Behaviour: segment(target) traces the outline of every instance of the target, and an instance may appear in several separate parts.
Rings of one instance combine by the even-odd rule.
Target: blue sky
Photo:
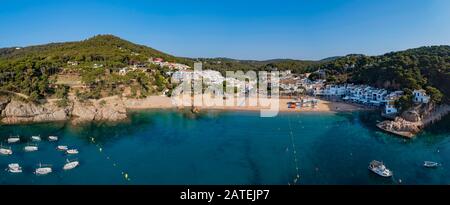
[[[0,0],[0,47],[22,46],[56,42],[82,40],[97,34],[110,34],[178,56],[195,57],[226,57],[242,59],[271,59],[275,58],[316,59],[352,53],[375,55],[398,50],[428,45],[450,45],[450,1],[444,0],[301,0],[294,1],[242,0],[209,0],[173,0],[169,1],[159,0],[126,0],[68,1]]]

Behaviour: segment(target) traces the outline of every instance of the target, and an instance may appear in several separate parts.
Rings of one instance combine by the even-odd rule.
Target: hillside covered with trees
[[[203,69],[209,69],[218,71],[223,74],[227,71],[235,71],[240,70],[245,72],[250,70],[257,71],[263,70],[266,71],[278,70],[281,71],[290,70],[295,73],[302,73],[311,72],[315,70],[313,66],[319,64],[319,61],[309,61],[286,59],[276,59],[263,61],[249,60],[238,60],[226,58],[198,58],[197,60],[203,62]]]
[[[54,43],[43,45],[20,48],[8,48],[0,49],[0,90],[6,90],[25,94],[30,96],[33,101],[58,93],[58,90],[51,86],[56,80],[56,75],[63,73],[72,73],[80,75],[84,84],[91,88],[90,92],[85,92],[85,97],[90,98],[97,98],[102,90],[111,90],[121,84],[129,85],[132,84],[143,92],[150,91],[152,85],[165,83],[158,69],[160,68],[155,67],[155,72],[150,75],[142,75],[142,73],[132,72],[126,76],[112,75],[110,71],[116,71],[121,68],[128,66],[135,63],[147,62],[149,57],[156,58],[162,58],[167,61],[189,64],[193,64],[190,60],[169,55],[146,46],[138,45],[111,35],[99,35],[83,41],[76,42]],[[68,65],[69,62],[76,62],[76,65]],[[166,85],[159,85],[161,90]]]

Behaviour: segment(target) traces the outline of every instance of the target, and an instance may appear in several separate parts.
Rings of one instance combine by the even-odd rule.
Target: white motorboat
[[[12,155],[13,152],[12,152],[11,148],[0,147],[0,154],[5,155]]]
[[[77,149],[69,149],[65,151],[67,152],[65,153],[70,154],[78,154],[79,153]]]
[[[67,160],[67,163],[63,166],[63,170],[69,170],[73,169],[79,165],[79,162],[77,161],[71,161]]]
[[[368,169],[377,174],[380,176],[385,177],[391,177],[393,175],[392,171],[391,171],[385,167],[385,165],[381,162],[374,160],[369,164],[369,165]]]
[[[429,161],[424,161],[424,162],[423,166],[429,168],[435,168],[441,165],[437,162]]]
[[[49,141],[57,141],[58,139],[58,137],[56,136],[50,136],[48,137]]]
[[[22,167],[19,167],[21,166],[17,163],[12,163],[8,165],[8,169],[7,170],[12,173],[21,173],[22,171]]]
[[[57,145],[57,150],[61,151],[65,151],[68,150],[68,146],[63,145],[59,145],[58,147]]]
[[[20,141],[20,137],[19,136],[15,136],[13,137],[9,137],[7,140],[8,143],[15,143]]]
[[[36,141],[41,141],[41,137],[39,136],[33,136],[31,137],[32,141],[38,142]]]
[[[24,151],[27,152],[31,152],[38,151],[38,146],[34,145],[28,145],[24,147]]]
[[[43,168],[42,164],[39,164],[39,168],[36,169],[34,173],[37,175],[46,175],[52,172],[52,168],[48,166],[44,166]]]

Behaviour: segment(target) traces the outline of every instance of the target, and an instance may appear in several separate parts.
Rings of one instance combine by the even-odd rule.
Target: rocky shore
[[[391,133],[407,138],[411,138],[418,134],[424,127],[438,120],[449,113],[450,113],[450,105],[441,105],[437,106],[433,104],[427,104],[425,105],[419,105],[408,110],[402,113],[401,116],[397,117],[393,120],[389,120],[378,123],[377,127],[387,132]]]
[[[118,97],[110,97],[97,100],[91,100],[84,102],[80,102],[76,100],[71,100],[67,106],[63,107],[59,107],[56,100],[50,100],[44,103],[40,104],[29,103],[16,100],[12,100],[4,98],[0,100],[0,113],[1,123],[6,124],[35,123],[42,122],[71,121],[73,124],[92,121],[119,121],[127,118],[127,113],[126,108],[122,100]]]

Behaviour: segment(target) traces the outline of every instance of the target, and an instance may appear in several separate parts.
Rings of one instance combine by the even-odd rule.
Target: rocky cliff
[[[117,121],[122,120],[127,118],[127,112],[124,104],[122,100],[118,97],[111,97],[98,100],[92,100],[88,102],[82,103],[75,101],[72,112],[73,120],[74,123],[77,123],[89,121]]]
[[[416,106],[402,113],[400,117],[396,117],[393,121],[388,120],[377,124],[377,127],[388,132],[396,134],[404,137],[411,138],[417,134],[427,125],[439,120],[442,117],[450,113],[450,105],[441,105],[437,106],[430,103]]]
[[[379,128],[391,133],[393,133],[404,137],[411,138],[421,131],[422,127],[423,129],[423,124],[420,122],[414,122],[408,121],[401,117],[396,117],[395,120],[391,121],[384,121],[376,125],[379,127]]]
[[[1,123],[6,124],[32,123],[41,122],[49,122],[70,120],[74,123],[93,121],[115,121],[122,120],[127,118],[127,114],[125,106],[121,99],[117,97],[111,97],[98,100],[92,100],[82,103],[76,100],[72,100],[68,107],[58,107],[55,102],[47,102],[39,105],[15,100],[4,99],[0,99],[0,103]]]
[[[60,108],[52,103],[47,103],[40,105],[36,105],[32,103],[27,103],[15,100],[11,100],[4,108],[1,113],[1,122],[5,124],[30,123],[34,122],[38,122],[61,121],[68,119],[69,108]]]

